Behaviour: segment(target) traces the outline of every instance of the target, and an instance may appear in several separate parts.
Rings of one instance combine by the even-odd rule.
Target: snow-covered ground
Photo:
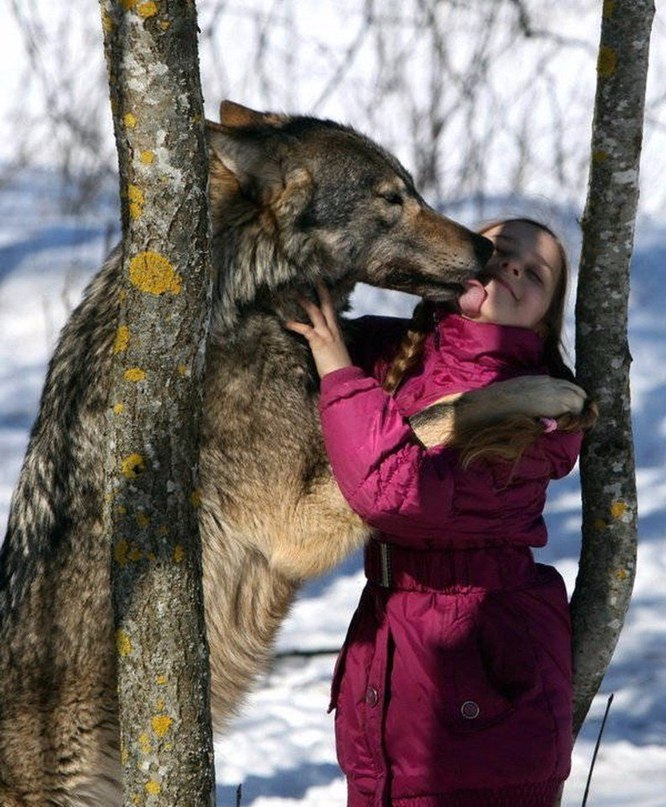
[[[638,573],[634,598],[617,652],[576,748],[573,772],[564,794],[566,806],[580,805],[593,746],[608,693],[616,693],[593,781],[589,807],[663,807],[666,803],[666,556],[666,328],[663,265],[666,260],[666,217],[639,221],[633,272],[631,318],[631,347],[634,360],[632,381],[641,519]],[[113,190],[85,219],[71,219],[56,212],[57,183],[46,170],[15,178],[0,193],[0,508],[0,530],[3,535],[10,497],[37,406],[47,360],[61,325],[117,233]],[[218,804],[227,807],[236,804],[236,786],[243,784],[243,806],[262,807],[299,804],[309,807],[344,805],[345,786],[335,760],[332,717],[326,714],[333,654],[311,658],[279,657],[270,673],[257,686],[229,735],[217,743]],[[359,557],[355,557],[326,578],[313,582],[303,591],[281,633],[277,650],[334,648],[340,645],[362,585]],[[556,564],[573,588],[579,545],[579,481],[575,473],[552,487],[548,516],[552,540],[539,559]],[[386,311],[407,314],[412,304],[406,298],[361,288],[355,296],[355,313]],[[574,258],[576,254],[574,213],[554,208],[549,219],[570,236]],[[530,200],[497,200],[490,214],[534,209]],[[451,212],[465,222],[464,205]]]

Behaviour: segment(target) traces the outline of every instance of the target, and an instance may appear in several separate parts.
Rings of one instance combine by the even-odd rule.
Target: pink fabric
[[[339,761],[350,783],[350,804],[502,805],[511,791],[522,807],[550,804],[545,794],[568,774],[571,749],[571,687],[569,614],[564,586],[556,570],[535,564],[530,549],[547,541],[542,512],[548,480],[567,474],[577,458],[581,436],[552,432],[543,435],[517,466],[499,461],[477,463],[465,472],[459,467],[455,451],[442,447],[426,450],[416,441],[405,417],[440,396],[528,373],[543,372],[541,340],[529,330],[474,323],[454,315],[442,317],[426,344],[424,367],[401,386],[392,399],[372,376],[353,366],[324,377],[320,405],[324,437],[335,477],[350,505],[378,531],[377,539],[390,546],[391,587],[383,587],[378,576],[377,545],[368,551],[366,566],[369,579],[338,662],[332,690]],[[397,324],[374,319],[365,324],[370,334],[397,333]],[[365,367],[381,378],[386,362],[367,360],[376,345],[366,344]]]
[[[517,465],[501,461],[478,464],[469,473],[460,469],[456,452],[441,446],[426,450],[417,442],[406,418],[444,395],[476,388],[520,375],[546,373],[542,361],[543,341],[531,330],[477,323],[452,314],[438,322],[437,337],[427,339],[423,368],[400,387],[393,398],[385,393],[376,379],[357,367],[349,367],[324,376],[321,386],[320,412],[326,448],[336,480],[349,504],[370,524],[390,536],[395,542],[426,548],[434,543],[455,546],[509,542],[542,547],[548,539],[542,515],[548,480],[566,475],[575,464],[582,438],[579,433],[545,433]],[[380,359],[372,368],[380,377],[386,365]]]

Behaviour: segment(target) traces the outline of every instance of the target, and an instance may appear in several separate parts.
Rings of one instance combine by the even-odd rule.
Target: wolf
[[[332,477],[322,443],[317,412],[318,380],[307,345],[282,324],[300,315],[295,293],[309,293],[318,281],[325,281],[340,312],[346,309],[353,286],[359,281],[406,291],[435,300],[451,300],[482,267],[492,251],[489,241],[440,215],[423,201],[407,172],[394,157],[352,128],[315,118],[261,113],[224,101],[218,123],[209,123],[211,251],[216,280],[207,354],[199,465],[205,613],[210,652],[213,719],[217,731],[223,730],[253,680],[267,666],[275,633],[302,581],[326,571],[367,540],[371,531],[344,501]],[[49,367],[40,406],[14,496],[0,560],[0,806],[5,807],[97,807],[122,804],[110,575],[111,547],[102,527],[104,427],[118,309],[121,251],[113,251],[64,328]],[[526,379],[448,400],[424,421],[421,438],[427,445],[443,441],[459,422],[486,422],[513,412],[554,416],[580,405],[574,388],[563,381]]]

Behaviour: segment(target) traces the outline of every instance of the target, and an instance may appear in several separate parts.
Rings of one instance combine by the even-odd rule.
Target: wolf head
[[[225,100],[220,107],[221,124],[209,123],[211,217],[213,229],[213,261],[218,274],[218,289],[226,307],[235,308],[283,287],[305,287],[323,278],[330,286],[351,289],[357,281],[404,291],[436,301],[451,300],[483,266],[492,252],[491,242],[433,211],[417,193],[410,175],[395,158],[366,137],[345,126],[316,118],[260,113]]]

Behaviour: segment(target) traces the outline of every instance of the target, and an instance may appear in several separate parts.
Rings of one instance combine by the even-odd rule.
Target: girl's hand
[[[321,308],[306,298],[299,297],[298,301],[307,314],[312,324],[310,325],[293,321],[288,321],[284,324],[286,328],[305,337],[311,349],[318,373],[321,378],[329,372],[353,365],[339,329],[336,313],[328,290],[324,284],[320,282],[317,287]]]

